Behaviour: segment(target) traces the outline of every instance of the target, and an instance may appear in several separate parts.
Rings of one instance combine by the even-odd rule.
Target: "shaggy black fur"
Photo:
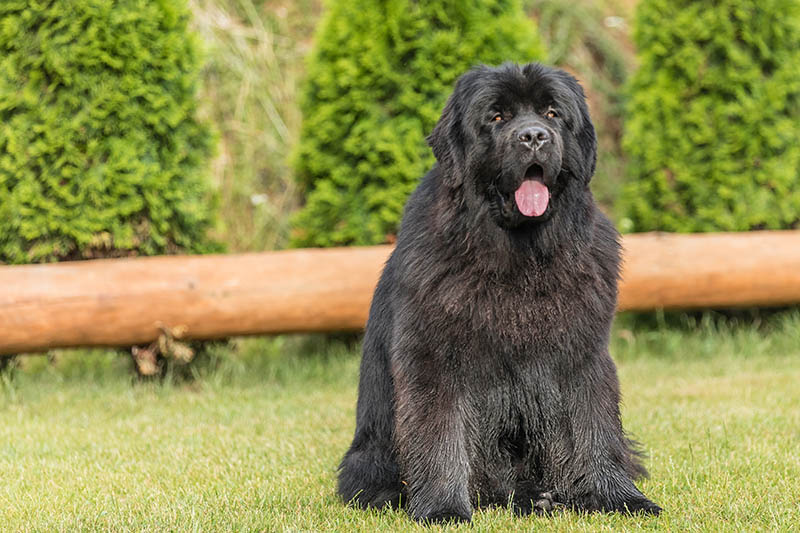
[[[581,87],[568,73],[538,65],[504,65],[498,68],[478,67],[461,76],[429,140],[438,163],[423,179],[407,204],[396,248],[387,263],[374,295],[364,342],[355,437],[340,466],[338,491],[343,500],[362,507],[406,506],[412,518],[422,521],[469,520],[475,506],[513,504],[518,512],[546,511],[559,504],[575,509],[658,513],[661,509],[638,490],[632,480],[647,474],[620,423],[618,378],[607,349],[616,302],[619,261],[618,233],[598,210],[588,187],[596,161],[596,140]],[[541,180],[551,193],[548,207],[542,215],[525,217],[514,202],[514,192],[525,179]]]

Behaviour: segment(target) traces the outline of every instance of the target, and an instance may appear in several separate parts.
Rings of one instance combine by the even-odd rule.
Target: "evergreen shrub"
[[[207,177],[207,165],[213,149],[211,131],[196,115],[195,91],[200,67],[198,47],[186,28],[190,15],[183,0],[89,0],[49,1],[4,0],[0,5],[0,262],[20,263],[145,254],[212,251],[220,248],[206,236],[214,221],[213,192]]]
[[[296,246],[364,245],[385,242],[395,234],[406,198],[422,175],[433,166],[434,157],[425,143],[458,76],[478,63],[497,64],[507,61],[527,62],[544,56],[534,27],[517,0],[434,0],[423,2],[408,0],[330,0],[327,12],[319,27],[308,66],[301,107],[304,117],[295,163],[298,181],[305,195],[305,206],[294,216],[292,243]]]
[[[800,3],[795,0],[643,0],[638,6],[633,33],[641,64],[630,83],[626,130],[622,143],[629,157],[630,180],[620,200],[621,227],[627,231],[661,230],[680,232],[731,231],[760,229],[796,228],[800,219]]]

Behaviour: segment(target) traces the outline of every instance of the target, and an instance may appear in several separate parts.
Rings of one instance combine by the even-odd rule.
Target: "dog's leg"
[[[366,402],[367,395],[364,402],[359,399],[358,420],[355,436],[351,446],[345,455],[339,467],[338,493],[344,501],[362,508],[379,508],[389,507],[396,508],[401,505],[402,486],[400,482],[400,472],[398,467],[391,437],[391,411],[384,416],[380,412],[387,409],[390,400],[369,396],[375,401],[371,405]]]
[[[396,432],[395,436],[403,478],[408,494],[408,512],[415,520],[425,522],[470,521],[472,512],[469,496],[470,465],[469,461],[468,436],[471,430],[467,426],[472,419],[467,400],[460,396],[461,391],[453,375],[442,371],[432,372],[406,359],[402,363],[393,365],[396,406]]]
[[[615,366],[608,353],[604,351],[570,376],[569,392],[566,398],[572,427],[573,450],[570,458],[564,458],[567,487],[561,488],[567,495],[568,504],[581,510],[594,511],[643,512],[650,514],[660,514],[661,508],[643,495],[634,484],[633,478],[646,474],[622,429],[619,410],[619,386]]]
[[[356,431],[353,442],[339,466],[338,493],[343,500],[363,508],[397,507],[402,505],[400,475],[393,444],[394,424],[393,387],[388,358],[388,345],[391,327],[391,313],[388,306],[387,283],[382,279],[376,292],[370,313],[370,326],[365,335],[360,373]],[[391,276],[391,270],[387,267],[384,278]]]
[[[367,441],[368,437],[363,433],[358,435],[342,461],[339,472],[338,491],[340,496],[344,501],[362,508],[376,508],[381,509],[386,507],[397,508],[402,504],[402,487],[400,480],[399,469],[390,448],[382,447],[379,443]]]
[[[402,504],[401,496],[403,487],[400,481],[400,474],[392,441],[392,432],[391,391],[386,396],[366,395],[360,396],[359,401],[357,428],[353,442],[339,466],[338,493],[344,501],[362,508],[372,507],[377,508],[391,507],[396,508]]]

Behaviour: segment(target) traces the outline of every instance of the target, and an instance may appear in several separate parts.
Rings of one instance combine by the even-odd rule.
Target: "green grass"
[[[335,497],[335,468],[353,432],[358,357],[344,345],[283,338],[236,340],[232,348],[216,348],[217,368],[201,367],[194,381],[132,383],[128,360],[107,352],[58,352],[45,357],[23,358],[19,367],[0,376],[0,529],[7,531],[423,531],[400,512],[363,512],[345,508]],[[667,510],[658,518],[564,513],[549,517],[514,518],[504,509],[476,512],[471,531],[614,531],[640,529],[660,531],[792,531],[800,521],[800,315],[796,311],[772,317],[757,327],[750,320],[736,327],[723,319],[704,319],[695,325],[667,320],[648,326],[636,317],[622,317],[615,330],[611,347],[617,355],[624,398],[624,424],[646,448],[651,478],[641,484],[644,492]]]

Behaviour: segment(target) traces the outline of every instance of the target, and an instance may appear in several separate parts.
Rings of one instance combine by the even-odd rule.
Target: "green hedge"
[[[202,252],[219,249],[206,235],[214,220],[213,195],[207,177],[207,164],[212,151],[212,137],[207,125],[197,120],[195,90],[200,67],[197,44],[187,32],[188,10],[183,1],[109,0],[36,1],[4,0],[0,5],[0,261],[10,263],[43,262],[56,260],[187,251]]]
[[[542,49],[533,25],[523,11],[520,2],[512,0],[467,1],[359,0],[332,0],[317,33],[302,98],[303,122],[299,146],[294,160],[299,183],[305,194],[305,206],[293,219],[292,243],[296,246],[364,245],[389,241],[397,227],[405,200],[420,178],[435,161],[424,139],[433,127],[456,78],[477,63],[496,64],[505,61],[525,62],[542,57]]]
[[[620,199],[623,231],[660,230],[686,232],[798,227],[800,216],[800,3],[795,0],[735,0],[709,1],[643,0],[638,6],[633,35],[642,65],[631,81],[624,147],[630,157],[630,182]]]

